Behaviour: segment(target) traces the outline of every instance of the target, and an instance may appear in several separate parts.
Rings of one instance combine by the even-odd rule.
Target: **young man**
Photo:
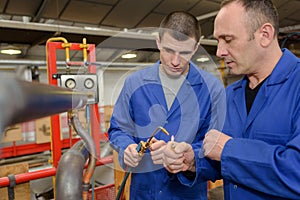
[[[168,172],[163,165],[163,150],[172,135],[177,142],[185,142],[191,145],[189,151],[193,148],[199,149],[204,138],[204,134],[211,128],[219,129],[222,124],[222,119],[218,113],[223,111],[225,103],[225,92],[222,84],[216,77],[200,69],[190,60],[199,47],[200,29],[197,19],[191,14],[184,12],[172,12],[161,22],[157,44],[160,54],[160,60],[154,65],[141,70],[129,76],[126,81],[114,108],[109,131],[109,139],[114,149],[118,150],[120,166],[131,168],[132,172],[130,191],[130,199],[171,199],[175,200],[184,199],[207,199],[207,183],[205,177],[195,177],[190,171],[189,163],[183,163],[184,156],[180,155],[181,162],[175,164],[178,170],[183,172]],[[155,136],[150,147],[142,157],[136,149],[140,141],[146,141],[159,125],[168,131],[171,135],[167,135],[160,131]],[[207,175],[213,176],[217,172],[210,167],[211,163],[205,159],[201,163]],[[189,184],[189,179],[194,179],[193,184]]]
[[[279,29],[277,12],[271,0],[223,0],[221,8],[215,20],[214,35],[218,42],[217,55],[223,59],[232,74],[245,75],[243,79],[226,88],[227,100],[227,115],[223,133],[215,130],[208,131],[204,141],[204,150],[207,157],[221,162],[221,172],[224,179],[225,200],[233,199],[253,200],[264,199],[300,199],[300,78],[300,60],[287,49],[280,49],[277,36]]]

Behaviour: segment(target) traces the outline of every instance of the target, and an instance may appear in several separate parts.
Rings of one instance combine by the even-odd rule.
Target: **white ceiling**
[[[157,27],[164,16],[172,11],[179,10],[186,10],[197,16],[200,22],[202,30],[204,48],[208,53],[213,55],[216,49],[215,44],[212,40],[213,24],[214,18],[219,8],[220,0],[0,0],[0,48],[10,45],[15,45],[23,50],[23,54],[18,56],[6,56],[0,55],[0,61],[10,59],[45,60],[45,43],[49,38],[59,36],[65,37],[70,42],[74,42],[81,43],[83,38],[87,38],[88,43],[92,43],[98,45],[98,61],[107,61],[116,60],[120,62],[126,62],[117,57],[126,49],[133,49],[131,50],[144,49],[138,52],[138,57],[130,62],[154,62],[158,57],[155,47],[154,37],[149,36],[145,27]],[[278,9],[280,17],[280,25],[283,40],[289,32],[300,32],[300,0],[275,0],[274,2]],[[294,36],[291,41],[286,43],[297,51],[300,51],[299,36]],[[81,59],[81,52],[72,52],[71,59]],[[128,36],[121,40],[116,35],[129,32]],[[142,48],[142,44],[147,46]]]

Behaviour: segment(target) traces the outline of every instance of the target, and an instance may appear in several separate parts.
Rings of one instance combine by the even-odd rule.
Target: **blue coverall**
[[[226,88],[227,100],[227,115],[223,132],[235,138],[226,143],[221,156],[221,172],[224,179],[225,193],[225,200],[265,200],[288,199],[300,199],[300,59],[295,56],[287,49],[283,49],[283,54],[272,73],[266,80],[261,87],[255,99],[248,115],[247,114],[245,100],[245,89],[247,81],[245,78],[231,85]]]
[[[115,105],[108,134],[112,147],[119,152],[119,161],[121,166],[125,168],[123,161],[124,151],[129,144],[136,143],[138,144],[141,140],[146,141],[154,130],[159,126],[164,127],[170,134],[175,136],[175,141],[180,142],[184,141],[192,144],[197,156],[205,134],[209,128],[215,128],[221,130],[223,125],[225,116],[224,112],[225,104],[225,90],[221,82],[214,76],[200,69],[192,63],[190,63],[190,68],[186,78],[173,103],[169,111],[168,110],[162,86],[159,77],[159,61],[154,66],[148,67],[138,71],[128,77],[125,82],[124,86]],[[181,172],[177,174],[168,173],[166,169],[161,165],[154,165],[148,150],[137,167],[133,169],[132,173],[130,190],[130,199],[135,200],[156,200],[160,199],[165,200],[190,199],[207,200],[207,180],[206,176],[196,176],[190,181],[187,175]],[[204,158],[196,162],[200,170],[209,177],[218,177],[218,172],[211,167],[212,163]],[[170,141],[170,136],[160,132],[154,136],[159,140]]]

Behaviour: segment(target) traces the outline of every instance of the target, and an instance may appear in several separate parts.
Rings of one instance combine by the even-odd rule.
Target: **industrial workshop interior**
[[[108,140],[108,130],[112,113],[126,77],[138,70],[156,63],[159,58],[159,51],[156,45],[157,30],[162,19],[170,12],[180,10],[188,11],[196,17],[201,27],[200,47],[191,60],[202,69],[214,75],[226,86],[242,77],[230,75],[222,60],[216,57],[217,41],[213,38],[214,19],[218,12],[221,0],[50,0],[0,0],[0,103],[1,107],[0,120],[1,133],[0,156],[0,200],[45,200],[56,199],[58,194],[72,188],[70,199],[85,199],[110,200],[115,199],[122,188],[122,199],[129,199],[130,175],[125,186],[121,185],[126,173],[119,165],[117,152],[113,150]],[[278,9],[280,26],[279,41],[282,48],[287,48],[299,57],[300,53],[300,0],[273,0]],[[208,199],[213,200],[223,199],[222,180],[214,182],[208,181]]]

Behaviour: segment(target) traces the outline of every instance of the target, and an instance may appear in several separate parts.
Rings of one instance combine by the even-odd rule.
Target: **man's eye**
[[[176,53],[171,49],[165,48],[164,50],[168,53],[172,54]]]
[[[226,43],[227,43],[231,42],[232,38],[230,37],[225,37],[224,39]]]
[[[180,55],[189,55],[193,52],[189,51],[185,51],[187,52],[183,51],[185,52],[180,52]]]

